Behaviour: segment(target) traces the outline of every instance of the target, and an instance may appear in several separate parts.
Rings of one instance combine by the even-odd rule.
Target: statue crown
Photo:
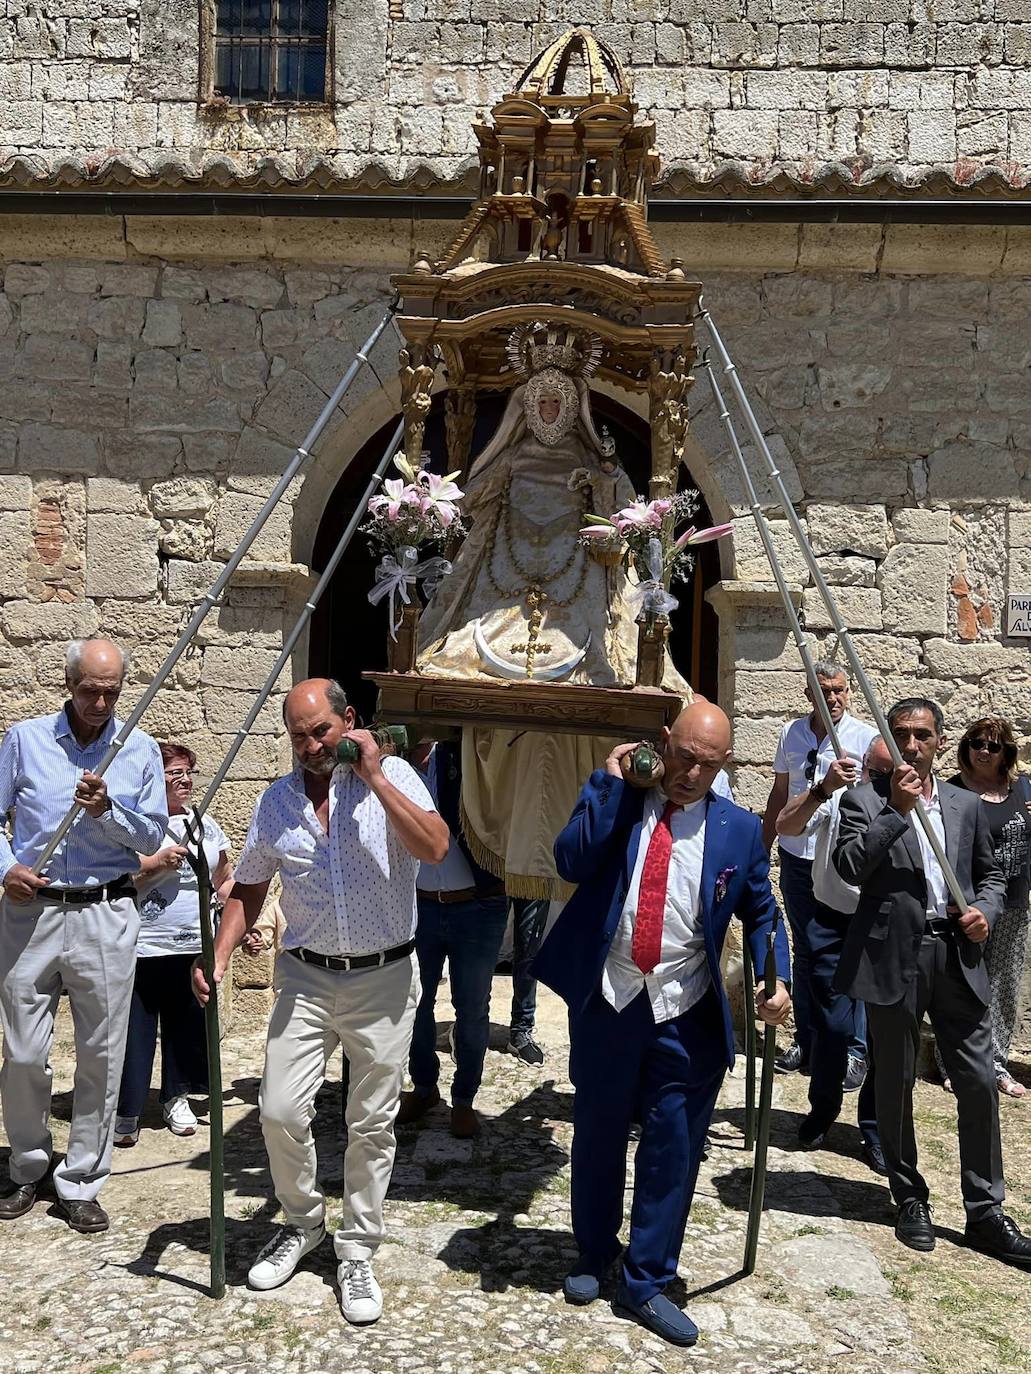
[[[528,377],[550,368],[554,368],[570,375],[578,375],[588,378],[596,371],[601,358],[602,344],[598,336],[581,330],[557,327],[543,322],[534,322],[519,326],[510,336],[505,348],[512,367]]]

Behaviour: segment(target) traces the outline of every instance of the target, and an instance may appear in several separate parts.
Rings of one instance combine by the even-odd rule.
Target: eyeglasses
[[[810,750],[807,756],[804,771],[804,778],[809,783],[814,782],[818,750],[815,748]]]
[[[998,741],[979,738],[971,738],[968,742],[968,747],[974,751],[986,751],[992,755],[998,754],[1002,751],[1003,747],[1002,743]]]
[[[166,771],[164,775],[167,780],[174,781],[182,781],[190,779],[196,775],[199,770],[195,769],[174,769],[176,770]]]

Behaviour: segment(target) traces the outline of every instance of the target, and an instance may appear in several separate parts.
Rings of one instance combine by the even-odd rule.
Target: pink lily
[[[419,474],[420,483],[425,489],[426,496],[432,505],[441,500],[448,502],[459,501],[465,494],[458,487],[453,479],[459,475],[457,471],[444,476],[424,471]]]
[[[671,508],[671,501],[664,499],[647,502],[638,499],[615,514],[614,520],[621,533],[634,529],[661,528],[664,518]]]
[[[733,529],[732,524],[722,524],[700,530],[690,527],[681,534],[674,543],[673,548],[675,552],[689,546],[696,546],[704,543],[713,542],[731,533]]]
[[[607,522],[603,524],[599,523],[589,525],[580,529],[578,534],[594,538],[598,538],[611,539],[617,537],[618,532],[615,526],[611,522]]]
[[[402,479],[388,479],[383,482],[384,494],[372,497],[368,504],[369,513],[385,512],[389,521],[397,521],[402,505],[411,504],[421,505],[421,499],[412,486],[406,485]]]

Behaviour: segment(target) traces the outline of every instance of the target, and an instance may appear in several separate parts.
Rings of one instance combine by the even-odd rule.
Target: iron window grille
[[[215,11],[214,54],[214,94],[235,103],[326,103],[328,87],[328,60],[330,44],[328,0],[217,0]]]

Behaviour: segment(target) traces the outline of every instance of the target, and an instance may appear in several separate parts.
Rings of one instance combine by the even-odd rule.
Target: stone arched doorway
[[[386,669],[387,606],[371,606],[367,600],[375,561],[364,538],[358,534],[346,552],[313,617],[309,639],[309,674],[337,677],[363,720],[370,719],[375,707],[375,690],[361,679],[362,671]],[[717,545],[702,546],[691,584],[677,588],[680,606],[672,615],[671,651],[675,664],[696,690],[715,701],[718,681],[718,618],[704,595],[720,578]],[[369,437],[341,475],[325,508],[313,546],[311,562],[314,572],[323,570],[397,424],[395,416]],[[607,426],[616,442],[618,455],[639,492],[646,492],[650,468],[648,422],[607,395],[592,393],[592,403],[597,423]],[[494,433],[507,397],[487,392],[480,397],[472,453],[478,453]],[[433,467],[441,470],[445,448],[443,391],[435,396],[425,431],[426,446],[435,457]],[[700,526],[713,523],[703,496],[696,521]],[[692,486],[689,474],[682,472],[681,487]]]

